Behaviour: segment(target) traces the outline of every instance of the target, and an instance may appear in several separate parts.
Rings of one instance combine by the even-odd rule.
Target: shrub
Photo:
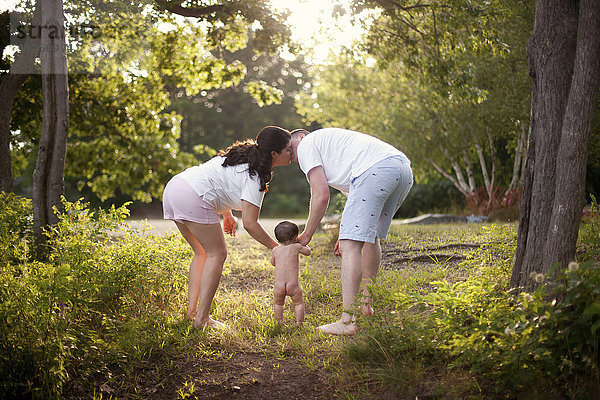
[[[17,263],[24,260],[28,257],[29,253],[27,245],[30,241],[33,228],[32,207],[31,200],[19,197],[11,193],[0,192],[0,264],[11,263]]]
[[[591,259],[600,259],[600,207],[594,195],[590,195],[591,199],[591,208],[590,206],[589,214],[584,216],[578,240],[578,245],[582,251],[582,256]]]
[[[466,206],[465,196],[460,193],[449,181],[445,180],[421,184],[415,184],[395,216],[397,218],[402,218],[413,217],[423,213],[433,212],[450,213],[461,213]]]
[[[514,252],[514,237],[506,243],[507,236],[502,232],[492,232],[491,243],[472,260],[467,261],[460,266],[469,271],[469,277],[462,281],[452,283],[445,280],[431,283],[431,288],[415,288],[412,292],[390,293],[387,288],[376,287],[375,294],[378,308],[394,309],[394,313],[380,316],[367,324],[362,340],[350,347],[350,354],[355,360],[377,366],[382,372],[383,379],[394,371],[409,371],[416,358],[418,365],[447,365],[453,370],[466,369],[479,378],[490,393],[483,394],[512,398],[565,397],[577,399],[597,398],[600,393],[600,371],[598,365],[598,331],[600,327],[600,274],[597,261],[589,261],[579,264],[573,263],[551,280],[546,280],[535,293],[517,293],[508,289],[507,285]]]
[[[116,235],[128,213],[126,207],[92,211],[83,202],[65,203],[65,211],[59,214],[59,223],[48,231],[48,242],[52,251],[46,263],[30,262],[18,257],[11,263],[4,263],[0,272],[0,393],[7,398],[59,398],[73,377],[94,386],[96,380],[107,381],[113,368],[126,368],[127,363],[148,357],[157,352],[165,352],[171,340],[179,335],[180,327],[179,308],[185,301],[186,273],[190,255],[188,248],[179,237],[140,237],[129,231]],[[4,210],[13,210],[23,206],[23,200],[13,196]],[[17,241],[12,235],[1,232],[3,249]],[[26,234],[22,240],[30,240]]]

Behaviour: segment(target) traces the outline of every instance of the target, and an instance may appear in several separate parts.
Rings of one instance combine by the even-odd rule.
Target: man
[[[301,169],[306,175],[311,189],[309,216],[303,232],[298,238],[299,244],[308,245],[326,211],[329,201],[329,186],[336,188],[348,196],[341,219],[339,238],[334,250],[342,259],[341,275],[343,310],[340,320],[331,324],[323,325],[318,328],[322,332],[339,335],[351,335],[357,332],[355,318],[349,313],[354,303],[362,282],[361,312],[366,316],[373,314],[372,301],[367,287],[376,277],[381,259],[380,239],[386,239],[392,218],[412,187],[413,179],[409,158],[392,146],[374,137],[358,132],[337,128],[324,128],[310,133],[302,128],[292,132],[292,160],[298,162]]]

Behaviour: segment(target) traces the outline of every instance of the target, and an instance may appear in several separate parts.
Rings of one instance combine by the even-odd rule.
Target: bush
[[[448,181],[444,180],[422,184],[415,184],[412,188],[407,197],[395,216],[397,218],[402,218],[413,217],[423,213],[439,212],[442,213],[460,213],[466,206],[465,197]]]
[[[399,370],[406,379],[416,361],[418,365],[447,365],[453,370],[467,370],[481,379],[482,387],[491,388],[491,392],[483,395],[510,398],[567,398],[580,399],[597,398],[600,393],[599,345],[598,334],[600,327],[600,272],[597,260],[570,264],[568,269],[547,275],[557,277],[550,280],[540,275],[535,278],[543,282],[535,293],[517,293],[507,288],[514,249],[515,237],[504,232],[492,232],[488,246],[474,259],[464,262],[461,267],[469,271],[469,278],[456,282],[442,281],[432,282],[430,288],[415,288],[414,292],[392,293],[387,289],[377,286],[374,291],[378,308],[391,309],[395,312],[376,316],[366,327],[363,339],[350,347],[349,354],[355,360],[380,368],[383,381]],[[407,386],[405,380],[396,389]]]
[[[594,260],[600,259],[600,207],[594,195],[590,195],[591,199],[591,206],[588,215],[584,215],[581,228],[578,239],[578,245],[582,251],[582,256]]]
[[[0,264],[11,263],[17,263],[27,258],[29,253],[28,244],[31,240],[33,229],[32,204],[30,200],[19,197],[11,193],[0,192]]]
[[[60,222],[47,232],[51,253],[47,263],[28,262],[14,250],[10,263],[1,263],[0,280],[0,398],[59,398],[73,377],[80,377],[79,382],[88,382],[91,387],[98,381],[107,381],[113,368],[125,368],[128,363],[145,358],[156,352],[166,352],[170,339],[179,334],[181,317],[174,321],[172,316],[180,314],[179,308],[185,301],[188,262],[190,257],[188,246],[179,238],[138,237],[132,232],[124,232],[119,239],[114,238],[129,212],[125,207],[93,211],[80,201],[73,203],[65,202],[65,211],[59,215]],[[25,200],[10,195],[5,200],[0,218],[4,221],[14,217],[20,227],[12,234],[6,233],[3,226],[0,235],[1,245],[3,249],[31,239],[28,235],[30,216]]]

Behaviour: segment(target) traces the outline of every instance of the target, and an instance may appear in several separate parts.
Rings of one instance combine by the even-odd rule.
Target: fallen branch
[[[406,257],[399,257],[390,261],[393,263],[418,262],[432,262],[437,263],[441,262],[458,261],[464,260],[466,257],[462,255],[458,254],[423,254],[418,256]]]
[[[422,248],[416,249],[401,249],[403,250],[397,249],[388,250],[387,252],[384,248],[384,252],[389,253],[395,253],[399,250],[404,253],[408,252],[423,251],[432,251],[445,249],[458,248],[480,248],[483,244],[471,243],[450,243],[452,244],[438,245],[440,246]]]

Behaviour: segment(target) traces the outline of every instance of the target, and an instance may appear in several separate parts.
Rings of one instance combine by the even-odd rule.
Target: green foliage
[[[272,13],[264,0],[224,2],[222,12],[198,13],[197,18],[175,19],[171,7],[183,5],[181,1],[107,2],[92,0],[82,5],[77,2],[64,2],[66,20],[75,27],[83,24],[98,27],[95,35],[68,35],[69,56],[70,131],[65,175],[81,193],[93,193],[102,201],[121,195],[142,202],[160,198],[164,185],[172,175],[198,162],[205,155],[192,153],[199,140],[180,150],[182,115],[169,108],[172,100],[182,95],[195,96],[200,92],[218,88],[224,89],[240,83],[248,70],[242,61],[228,55],[245,47],[251,37],[254,49],[269,55],[289,41],[290,31],[282,22],[284,16]],[[41,130],[42,110],[40,76],[32,75],[16,97],[11,124],[11,144],[13,167],[17,178],[34,164]],[[253,98],[263,105],[280,101],[281,93],[272,82],[264,82],[260,78],[246,84],[249,103]],[[204,2],[192,1],[182,6],[191,8],[206,6]],[[1,40],[0,45],[7,46],[8,40]]]
[[[47,263],[14,260],[3,262],[0,275],[0,391],[3,397],[59,398],[66,383],[76,377],[94,386],[96,378],[105,379],[114,368],[126,368],[127,363],[168,352],[169,340],[183,333],[178,320],[173,321],[173,314],[178,315],[186,285],[186,266],[189,251],[182,241],[175,238],[140,238],[126,231],[119,240],[114,239],[129,212],[124,206],[107,210],[92,211],[79,201],[74,203],[65,202],[65,212],[60,214],[60,222],[48,232],[49,244],[53,250]],[[16,210],[23,209],[24,200],[12,198],[8,209]],[[11,240],[3,235],[2,245]],[[2,215],[10,214],[3,210]]]
[[[32,205],[30,199],[20,198],[12,193],[0,192],[0,265],[27,260],[29,253],[28,243],[31,242],[33,230]]]
[[[354,49],[342,54],[329,64],[315,69],[315,84],[310,93],[300,99],[299,110],[307,119],[325,125],[336,125],[365,132],[386,140],[406,153],[413,162],[413,166],[420,183],[432,176],[438,176],[438,167],[452,175],[471,164],[477,186],[483,186],[475,145],[482,147],[488,170],[493,156],[496,160],[495,184],[507,186],[511,179],[511,166],[521,127],[529,120],[529,92],[530,78],[527,74],[525,43],[533,26],[533,7],[522,2],[487,1],[480,4],[465,0],[452,1],[442,0],[423,3],[416,1],[404,0],[383,5],[380,1],[353,1],[358,10],[374,7],[380,11],[368,33]],[[489,145],[488,131],[494,140],[494,149]]]
[[[597,201],[596,197],[592,194],[590,194],[591,200],[591,204],[589,212],[589,215],[584,215],[578,239],[578,245],[584,252],[584,254],[587,259],[596,260],[600,259],[600,206]]]
[[[507,288],[516,239],[515,230],[496,227],[489,231],[489,242],[476,257],[463,263],[461,267],[468,272],[468,278],[455,281],[447,279],[431,282],[428,287],[410,287],[398,293],[386,288],[376,287],[375,301],[394,312],[378,316],[369,324],[363,340],[349,349],[350,356],[358,361],[376,366],[383,381],[396,370],[406,371],[413,362],[448,365],[452,371],[467,370],[479,378],[479,386],[488,388],[482,395],[515,398],[539,398],[546,397],[591,398],[600,388],[599,349],[598,330],[600,326],[600,273],[597,261],[571,264],[551,280],[541,275],[536,277],[542,284],[535,293],[518,293]],[[472,394],[472,387],[465,391]]]

